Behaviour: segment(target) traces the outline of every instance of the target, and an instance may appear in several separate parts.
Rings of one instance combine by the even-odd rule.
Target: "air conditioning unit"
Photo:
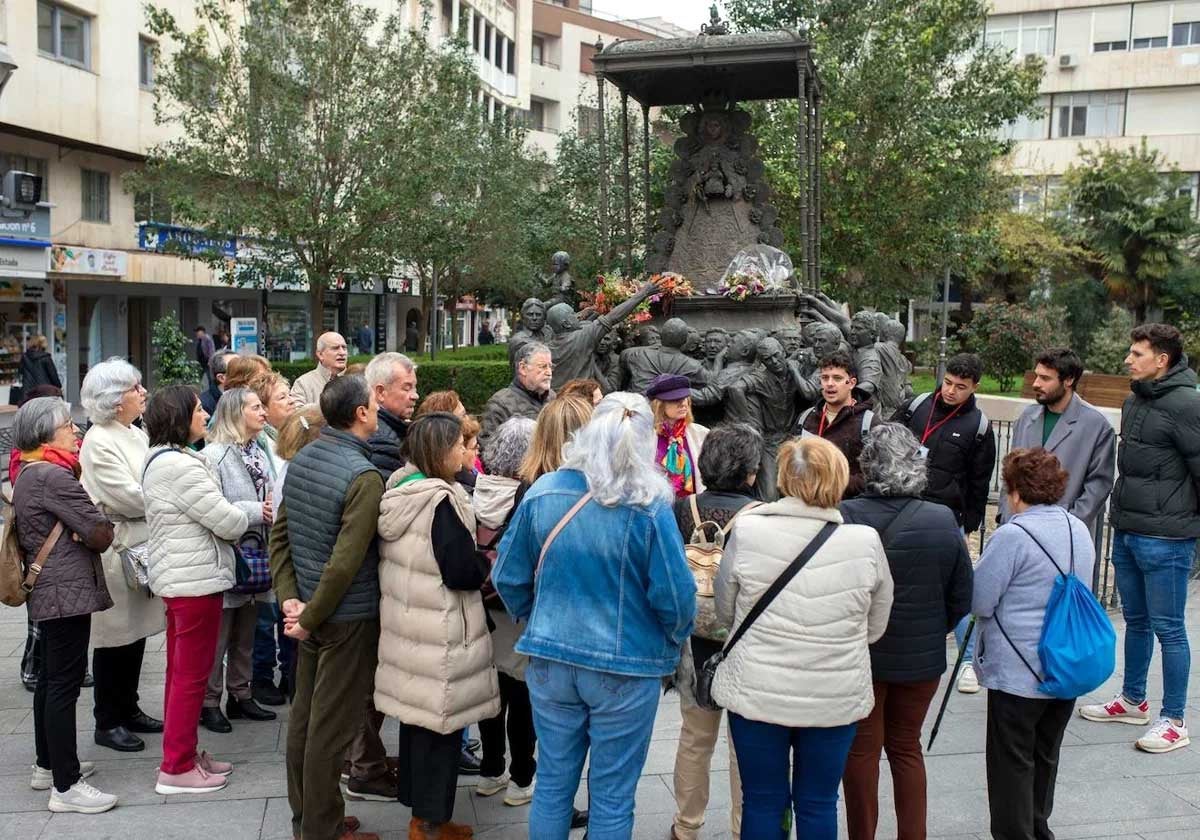
[[[1072,69],[1078,66],[1078,60],[1077,56],[1070,54],[1064,54],[1059,56],[1058,65],[1060,69]]]

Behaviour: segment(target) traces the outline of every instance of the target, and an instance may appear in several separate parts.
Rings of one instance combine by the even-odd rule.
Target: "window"
[[[141,88],[149,90],[154,87],[154,64],[156,47],[153,41],[143,38],[139,38],[138,54],[139,64],[139,84]]]
[[[507,74],[516,75],[515,46],[515,42],[510,39],[508,39],[506,43],[507,50],[506,65]]]
[[[544,65],[545,55],[545,44],[542,38],[534,36],[532,42],[531,60],[533,64],[540,65]]]
[[[1172,46],[1183,46],[1200,45],[1200,21],[1193,22],[1175,23],[1172,27]]]
[[[505,50],[504,46],[505,40],[504,36],[497,31],[496,35],[496,39],[493,52],[494,53],[493,60],[494,65],[497,69],[501,69]]]
[[[480,33],[485,21],[481,17],[475,16],[472,23],[471,42],[473,50],[477,53],[480,52]]]
[[[1033,117],[1023,115],[1003,129],[1001,135],[1004,139],[1017,140],[1036,140],[1047,139],[1049,135],[1049,111],[1050,105],[1048,97],[1040,97],[1037,103],[1039,111],[1038,115]]]
[[[1121,40],[1120,41],[1098,42],[1093,44],[1093,52],[1127,51],[1128,47],[1127,41]]]
[[[1156,37],[1135,38],[1133,42],[1133,49],[1137,50],[1141,49],[1162,48],[1168,46],[1168,40],[1167,36],[1154,36]]]
[[[1132,48],[1137,50],[1168,47],[1172,2],[1134,3],[1133,10],[1132,33]]]
[[[156,222],[162,224],[168,224],[172,222],[172,211],[170,205],[159,196],[152,193],[137,193],[134,198],[135,222]]]
[[[1007,48],[1020,56],[1035,54],[1046,56],[1053,53],[1055,25],[1053,12],[994,16],[988,19],[986,28],[985,41],[989,44],[996,44]]]
[[[0,151],[0,174],[11,170],[27,172],[43,178],[42,195],[42,201],[49,201],[48,189],[49,185],[48,172],[48,163],[46,159],[28,157],[28,156]]]
[[[63,62],[85,68],[90,67],[90,19],[65,9],[57,4],[46,2],[39,2],[37,7],[38,15],[38,49],[42,54]]]
[[[1092,15],[1092,30],[1091,37],[1092,51],[1097,53],[1102,52],[1127,51],[1129,42],[1131,29],[1131,6],[1126,4],[1094,8]]]
[[[580,105],[578,108],[577,115],[579,136],[588,137],[593,136],[598,133],[600,125],[600,113],[598,109]]]
[[[483,49],[482,53],[484,58],[490,60],[492,53],[492,27],[485,22],[483,26]]]
[[[82,221],[105,223],[110,223],[109,202],[109,189],[110,177],[108,173],[91,170],[82,169]]]
[[[1045,190],[1044,184],[1037,178],[1025,178],[1021,184],[1010,192],[1010,198],[1012,209],[1017,212],[1024,213],[1040,213],[1044,210]]]
[[[1200,197],[1200,173],[1190,174],[1188,182],[1176,190],[1176,196],[1187,197],[1190,201],[1194,216],[1197,212],[1198,206],[1198,197]]]
[[[533,130],[541,131],[545,130],[545,106],[544,102],[536,100],[531,100],[529,112],[529,127]]]
[[[1119,136],[1123,133],[1126,91],[1060,94],[1054,97],[1052,137],[1084,137]]]

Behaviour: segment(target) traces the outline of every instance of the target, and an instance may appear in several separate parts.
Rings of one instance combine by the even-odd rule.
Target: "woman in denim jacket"
[[[538,479],[524,498],[501,543],[492,581],[511,615],[528,623],[515,650],[531,657],[526,673],[539,745],[538,781],[530,818],[530,836],[545,840],[566,840],[584,759],[589,755],[590,833],[610,839],[632,836],[635,788],[648,751],[662,678],[674,672],[682,644],[692,632],[696,593],[672,510],[673,490],[653,461],[656,441],[649,404],[642,396],[614,392],[603,399],[588,422],[566,446],[563,467]],[[560,531],[538,563],[549,534],[588,492],[591,496]]]

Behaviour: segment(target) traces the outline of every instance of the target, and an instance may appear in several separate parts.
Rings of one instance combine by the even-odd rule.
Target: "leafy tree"
[[[199,383],[203,373],[198,363],[193,357],[192,344],[182,332],[177,315],[172,312],[161,317],[152,324],[151,344],[154,351],[153,370],[155,387],[178,384],[194,385]]]
[[[1032,366],[1034,354],[1049,343],[1054,331],[1050,326],[1060,320],[1061,312],[1051,312],[1047,307],[1036,310],[1028,306],[1003,303],[995,303],[976,313],[972,322],[959,332],[965,344],[985,360],[986,372],[997,378],[1002,392],[1013,391],[1018,378]]]
[[[1011,147],[1001,136],[1002,127],[1033,107],[1042,73],[1041,62],[1014,62],[1009,51],[982,43],[988,0],[730,0],[725,7],[741,30],[792,28],[809,30],[824,90],[823,209],[822,255],[824,280],[855,304],[881,305],[928,292],[928,278],[949,264],[961,269],[986,242],[973,235],[989,206],[995,162]],[[790,252],[799,250],[799,216],[794,133],[797,114],[795,103],[774,102],[755,105],[756,128]]]
[[[311,323],[323,323],[323,291],[339,275],[391,275],[410,263],[424,281],[430,279],[430,265],[445,257],[436,270],[445,273],[471,256],[460,245],[483,212],[500,221],[499,199],[479,200],[481,188],[499,183],[487,167],[499,164],[517,140],[501,132],[489,132],[477,101],[478,80],[463,41],[435,48],[428,45],[429,6],[421,29],[405,29],[398,17],[380,18],[375,11],[354,0],[247,0],[240,4],[196,0],[197,28],[186,32],[168,9],[148,7],[148,30],[169,46],[156,68],[156,117],[176,138],[151,149],[146,167],[128,178],[131,190],[151,191],[171,204],[177,222],[220,233],[247,237],[252,244],[239,252],[236,280],[245,284],[302,272],[309,282]],[[444,225],[458,246],[435,256],[407,232],[412,224],[429,220]],[[194,255],[224,269],[224,256],[210,249]],[[421,288],[429,301],[428,281]]]
[[[1088,352],[1083,357],[1086,369],[1099,373],[1117,375],[1127,372],[1123,361],[1128,354],[1130,345],[1130,333],[1134,325],[1132,316],[1126,308],[1110,304],[1107,317],[1094,335]]]
[[[1192,214],[1190,197],[1176,195],[1187,179],[1143,141],[1139,148],[1123,150],[1109,147],[1081,150],[1081,162],[1066,172],[1062,199],[1070,209],[1070,233],[1091,252],[1088,267],[1093,276],[1104,283],[1112,299],[1129,309],[1138,324],[1154,317],[1169,300],[1170,285],[1175,282],[1175,291],[1193,294],[1198,284],[1187,280],[1189,273],[1194,279],[1194,267],[1190,264],[1197,254],[1194,238],[1199,230]]]

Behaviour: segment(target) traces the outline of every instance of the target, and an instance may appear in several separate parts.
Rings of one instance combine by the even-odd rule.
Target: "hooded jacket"
[[[480,587],[486,576],[486,568],[471,569],[469,555],[474,556],[476,519],[464,490],[436,478],[426,478],[411,464],[402,469],[383,496],[379,521],[380,558],[381,630],[374,699],[378,710],[403,722],[446,735],[500,712],[499,685]]]
[[[1112,495],[1110,521],[1119,530],[1160,538],[1183,539],[1200,537],[1200,393],[1196,391],[1197,377],[1185,356],[1160,379],[1134,382],[1122,408],[1120,441],[1118,451],[1118,478]]]
[[[517,479],[495,475],[483,474],[478,476],[471,502],[477,519],[479,545],[484,546],[492,542],[498,546],[497,532],[509,521],[527,486]],[[500,672],[523,681],[529,658],[516,652],[515,647],[523,628],[501,607],[488,605],[488,615],[494,625],[492,637],[495,664]]]
[[[52,358],[47,351],[40,349],[29,349],[23,354],[19,366],[22,384],[26,393],[38,386],[49,385],[62,389],[62,384]]]

